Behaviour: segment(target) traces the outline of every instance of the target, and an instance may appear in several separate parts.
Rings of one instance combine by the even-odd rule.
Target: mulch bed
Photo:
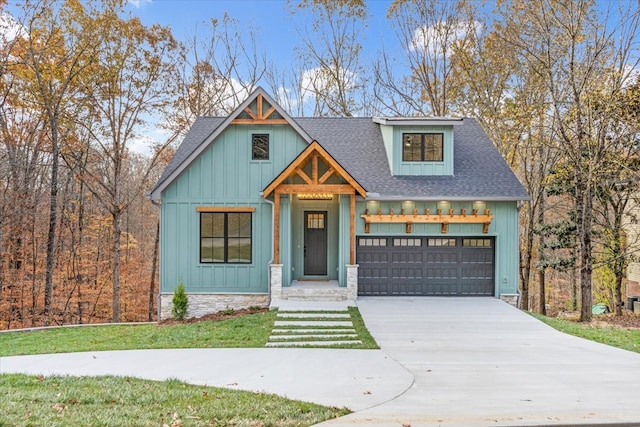
[[[196,323],[206,321],[219,321],[226,320],[252,314],[260,313],[269,311],[269,308],[263,308],[253,307],[255,308],[239,309],[235,310],[231,309],[209,314],[199,317],[193,317],[182,320],[166,319],[158,322],[158,325],[165,326]]]
[[[635,314],[627,310],[623,310],[622,316],[616,316],[613,314],[609,313],[601,315],[594,315],[591,323],[595,326],[611,326],[630,329],[640,329],[640,314]]]
[[[612,313],[607,313],[599,315],[593,315],[592,318],[591,325],[597,327],[616,327],[630,329],[640,329],[640,314],[636,314],[624,308],[620,317]],[[570,312],[563,311],[559,312],[546,314],[550,317],[556,317],[563,320],[578,321],[580,316],[579,312]]]

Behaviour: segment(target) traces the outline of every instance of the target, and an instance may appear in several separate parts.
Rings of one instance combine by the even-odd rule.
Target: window
[[[387,244],[387,239],[385,238],[360,238],[359,241],[359,246],[386,246]]]
[[[403,161],[415,161],[419,162],[436,161],[443,161],[443,133],[437,133],[421,134],[415,133],[405,133],[403,136]]]
[[[432,238],[428,239],[428,246],[456,246],[456,239],[433,238]]]
[[[487,248],[491,247],[491,239],[475,238],[477,239],[464,239],[463,242],[463,246],[466,247],[487,247]]]
[[[252,160],[269,160],[269,134],[252,134]]]
[[[251,263],[252,245],[252,214],[244,212],[200,212],[200,263]]]
[[[420,238],[394,238],[393,241],[393,246],[422,246],[422,242]]]
[[[325,227],[325,214],[323,213],[309,213],[307,216],[307,229],[316,229],[323,230]]]

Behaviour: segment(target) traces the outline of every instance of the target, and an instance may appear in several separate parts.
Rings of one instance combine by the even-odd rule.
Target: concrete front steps
[[[344,301],[348,300],[348,291],[346,287],[340,287],[337,280],[322,281],[304,280],[293,280],[290,286],[282,287],[280,299],[287,301],[316,301],[321,302],[340,301]]]
[[[342,345],[356,345],[361,343],[351,320],[350,314],[347,310],[295,311],[279,310],[272,332],[266,345],[268,347],[300,347],[304,346],[323,347],[332,347]]]

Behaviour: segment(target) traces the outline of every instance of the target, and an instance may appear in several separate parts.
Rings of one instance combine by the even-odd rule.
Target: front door
[[[304,238],[304,275],[322,276],[327,275],[327,211],[304,212],[305,219]]]

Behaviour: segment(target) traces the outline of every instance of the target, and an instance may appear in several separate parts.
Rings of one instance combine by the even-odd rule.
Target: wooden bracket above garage
[[[480,214],[477,209],[473,209],[471,214],[467,214],[466,209],[462,209],[456,214],[452,208],[445,214],[439,208],[434,215],[429,209],[425,209],[424,213],[418,213],[418,209],[414,209],[412,213],[407,213],[404,208],[398,215],[391,209],[384,215],[380,208],[377,213],[371,214],[368,209],[361,216],[365,221],[365,233],[370,233],[370,223],[404,223],[406,233],[411,233],[412,229],[412,224],[429,223],[434,223],[441,224],[441,233],[445,235],[448,231],[448,224],[456,223],[479,224],[483,224],[483,233],[487,233],[494,216],[490,214],[490,209],[485,209],[483,214]]]

